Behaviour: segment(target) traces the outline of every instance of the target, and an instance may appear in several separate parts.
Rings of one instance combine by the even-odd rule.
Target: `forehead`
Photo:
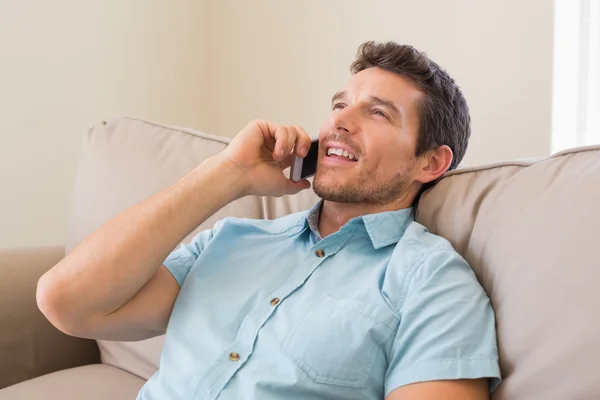
[[[354,101],[359,101],[364,98],[365,99],[371,96],[375,96],[393,102],[398,108],[402,108],[408,111],[415,106],[415,103],[424,96],[417,86],[408,79],[398,74],[376,67],[372,67],[361,71],[353,75],[343,88]]]

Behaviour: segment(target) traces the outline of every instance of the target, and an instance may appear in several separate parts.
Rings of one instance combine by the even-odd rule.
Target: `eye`
[[[379,109],[373,109],[372,113],[376,115],[381,116],[389,120],[389,119],[388,115],[381,110]]]
[[[343,103],[337,103],[333,105],[332,109],[334,110],[338,109],[342,109],[345,108],[345,104]]]

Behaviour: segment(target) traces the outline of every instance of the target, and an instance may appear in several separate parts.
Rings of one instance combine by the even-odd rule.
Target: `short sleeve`
[[[181,288],[185,279],[189,273],[192,267],[206,246],[212,238],[214,233],[214,229],[210,229],[199,232],[189,243],[182,244],[167,257],[163,263],[163,264],[175,278]]]
[[[489,378],[491,392],[500,384],[500,376],[494,314],[489,299],[466,261],[453,250],[434,252],[427,256],[421,265],[416,266],[409,277],[405,298],[400,307],[400,321],[392,347],[385,385],[386,396],[396,388],[408,384],[427,381]]]

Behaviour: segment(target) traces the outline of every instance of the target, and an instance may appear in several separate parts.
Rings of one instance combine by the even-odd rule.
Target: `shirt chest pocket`
[[[314,382],[347,387],[360,388],[364,387],[376,362],[385,362],[386,346],[394,332],[396,324],[393,317],[376,306],[361,301],[327,297],[314,304],[301,316],[284,341],[282,347],[294,361]]]

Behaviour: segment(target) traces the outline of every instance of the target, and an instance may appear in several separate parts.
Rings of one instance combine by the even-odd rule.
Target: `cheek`
[[[328,121],[321,126],[319,133],[319,140],[323,140],[332,130],[332,124]]]
[[[384,177],[394,176],[400,171],[407,170],[410,166],[414,158],[412,153],[410,147],[404,144],[399,140],[385,140],[381,139],[369,150],[369,161],[366,166],[370,173],[375,173],[379,176]]]

